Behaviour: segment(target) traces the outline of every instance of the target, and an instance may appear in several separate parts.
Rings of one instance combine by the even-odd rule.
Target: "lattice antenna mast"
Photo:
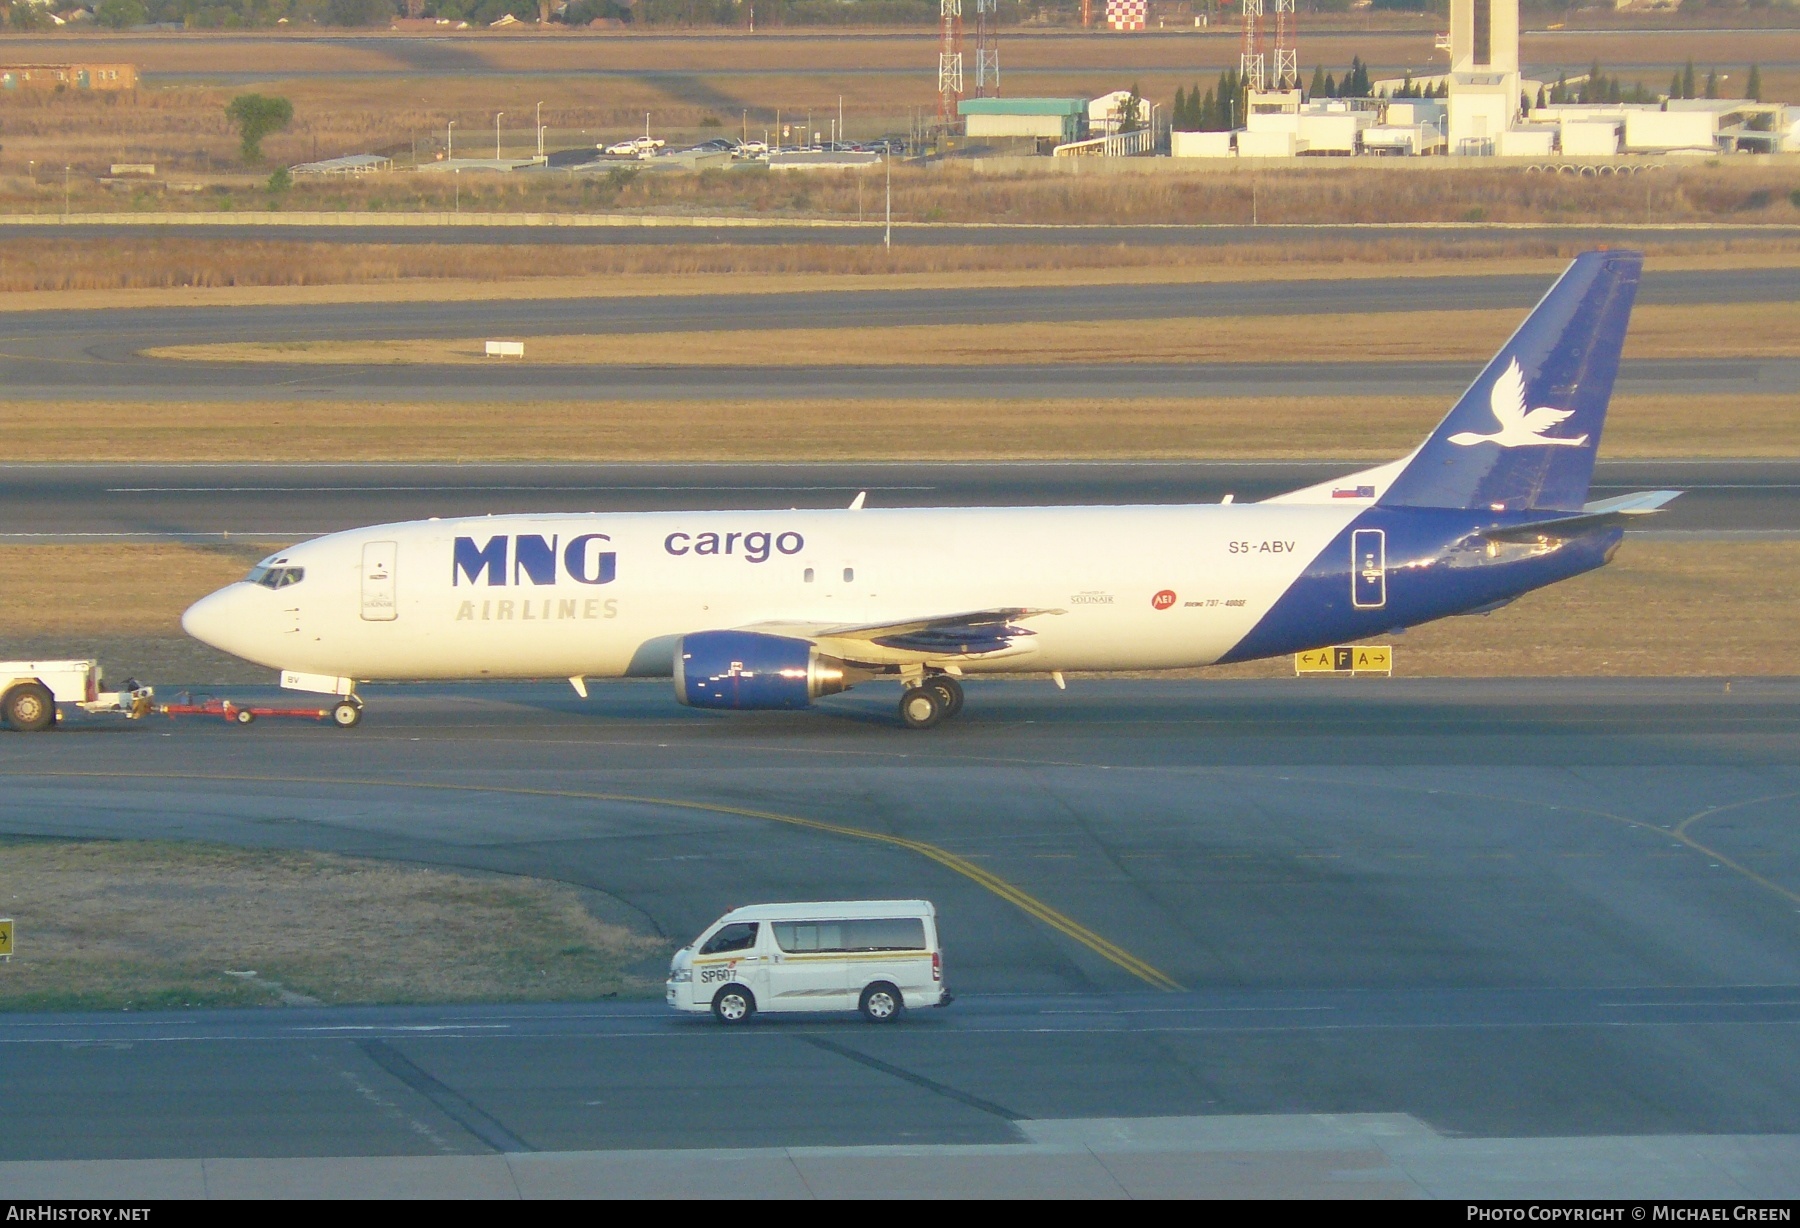
[[[941,0],[941,14],[942,38],[939,60],[938,85],[940,96],[940,122],[946,126],[954,125],[958,120],[958,103],[964,91],[962,40],[962,0]]]
[[[997,39],[997,0],[975,0],[976,10],[976,97],[999,97],[1000,72]]]
[[[1261,91],[1267,88],[1267,76],[1262,25],[1265,0],[1242,0],[1243,25],[1240,58],[1240,76],[1243,86],[1249,90]]]
[[[1273,0],[1275,11],[1275,29],[1271,89],[1278,91],[1300,89],[1297,53],[1297,21],[1296,0]]]

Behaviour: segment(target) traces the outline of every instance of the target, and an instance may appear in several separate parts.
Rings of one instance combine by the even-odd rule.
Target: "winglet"
[[[1381,505],[1473,509],[1502,512],[1535,510],[1577,512],[1583,509],[1641,271],[1641,252],[1592,250],[1577,257],[1377,500]]]

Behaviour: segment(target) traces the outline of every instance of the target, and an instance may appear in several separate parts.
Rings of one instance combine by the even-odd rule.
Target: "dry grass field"
[[[1792,645],[1800,636],[1800,541],[1681,543],[1631,538],[1610,566],[1538,592],[1490,615],[1449,619],[1417,628],[1395,640],[1399,676],[1679,676],[1792,675]],[[189,602],[242,573],[242,564],[183,546],[0,547],[0,615],[12,641],[56,636],[63,645],[102,643],[113,667],[137,671],[154,683],[209,684],[269,680],[269,672],[250,666],[234,667],[204,655],[183,655],[178,615]],[[1199,671],[1201,677],[1271,677],[1291,674],[1291,661],[1284,659]],[[138,595],[128,606],[116,599],[122,587]]]
[[[14,462],[252,462],[277,454],[290,461],[376,461],[547,460],[577,462],[670,461],[888,460],[1388,459],[1414,446],[1448,408],[1441,397],[1194,398],[1100,400],[766,400],[484,403],[282,402],[9,403],[0,418],[0,452]],[[1799,410],[1791,396],[1747,396],[1697,405],[1690,397],[1620,397],[1613,402],[1604,451],[1614,458],[1793,456]]]
[[[1281,169],[1164,160],[1102,173],[1067,172],[1045,160],[1026,169],[985,167],[975,162],[898,166],[893,174],[893,208],[896,221],[1026,224],[1242,225],[1251,224],[1553,222],[1557,224],[1711,222],[1800,226],[1800,174],[1785,164],[1724,160],[1656,166],[1639,174],[1593,177],[1534,172],[1522,166],[1464,166],[1431,159],[1375,166],[1327,160]],[[267,172],[225,174],[181,192],[163,181],[96,180],[97,161],[70,177],[68,199],[61,172],[0,177],[0,212],[27,215],[133,212],[503,212],[876,221],[883,213],[885,184],[879,169],[783,174],[752,166],[657,174],[627,164],[602,173],[432,174],[399,170],[352,179],[307,177],[277,194],[262,182]]]
[[[73,638],[126,635],[180,636],[180,613],[197,598],[243,576],[251,564],[269,553],[269,548],[254,545],[208,547],[167,544],[100,544],[92,545],[0,546],[0,623],[12,637],[61,635]],[[132,600],[116,600],[119,591],[130,591]]]
[[[855,356],[878,355],[883,364],[991,365],[998,363],[1065,364],[1111,362],[1233,361],[1246,354],[1279,355],[1286,361],[1339,362],[1482,359],[1492,355],[1519,324],[1518,311],[1478,310],[975,325],[946,325],[543,336],[522,338],[530,362],[550,364],[709,366],[767,366],[861,360]],[[1626,358],[1786,357],[1800,354],[1800,303],[1641,307],[1633,313]],[[481,338],[443,339],[212,343],[151,348],[146,354],[169,360],[343,364],[478,364],[488,362]]]
[[[629,975],[627,967],[669,950],[661,940],[595,920],[574,888],[538,879],[467,874],[316,853],[246,850],[196,843],[0,839],[0,905],[17,923],[16,955],[0,968],[0,1010],[151,1009],[195,1006],[329,1003],[577,1000],[648,991],[651,982]]]
[[[1794,674],[1793,645],[1800,636],[1800,542],[1692,543],[1627,540],[1612,563],[1598,571],[1534,592],[1489,615],[1452,618],[1418,627],[1388,641],[1395,646],[1396,677],[1567,676],[1745,676]],[[1206,676],[1292,676],[1290,658],[1203,671]]]

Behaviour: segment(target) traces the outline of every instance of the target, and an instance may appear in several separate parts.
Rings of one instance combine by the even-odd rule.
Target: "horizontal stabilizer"
[[[1484,539],[1500,542],[1531,542],[1550,537],[1570,537],[1599,528],[1624,524],[1637,517],[1655,513],[1683,492],[1675,491],[1651,491],[1585,504],[1582,514],[1486,530],[1477,535]]]
[[[1583,515],[1615,514],[1624,515],[1642,515],[1655,513],[1685,492],[1680,491],[1659,490],[1640,492],[1584,504]]]

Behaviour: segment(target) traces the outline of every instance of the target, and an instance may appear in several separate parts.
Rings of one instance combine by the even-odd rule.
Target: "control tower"
[[[1519,0],[1450,0],[1450,60],[1447,146],[1451,154],[1490,154],[1498,134],[1513,126],[1520,115]]]

